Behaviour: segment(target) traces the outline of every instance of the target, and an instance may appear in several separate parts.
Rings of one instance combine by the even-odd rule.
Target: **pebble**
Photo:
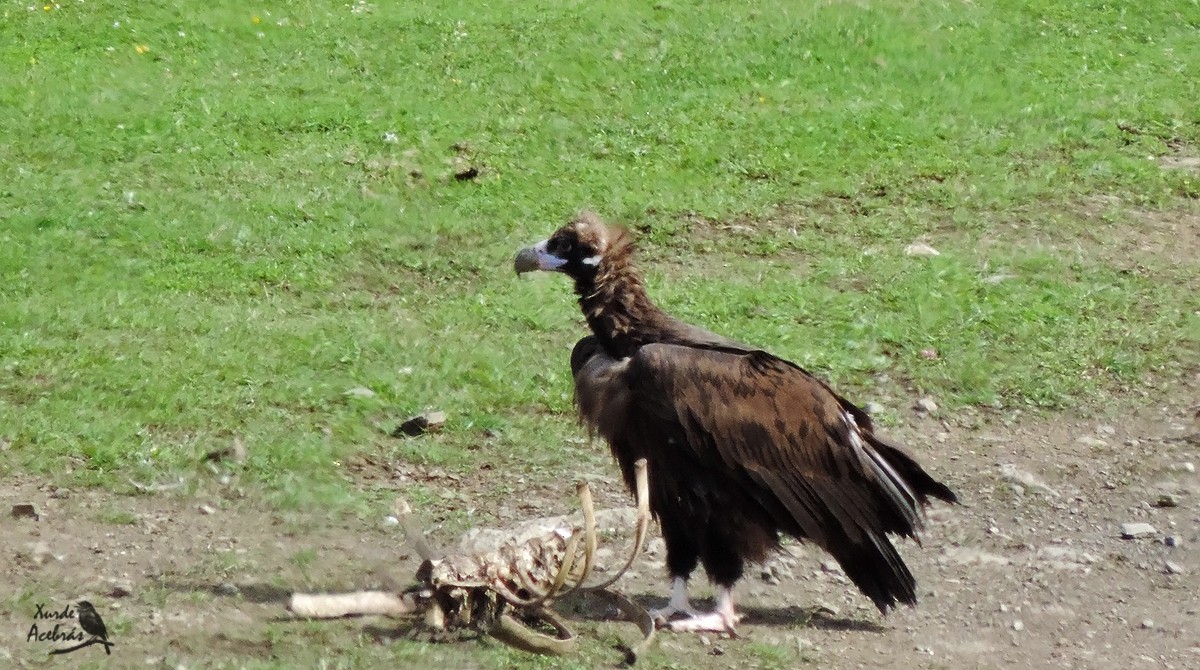
[[[905,246],[904,253],[909,256],[919,256],[924,257],[939,256],[940,252],[928,244],[921,242],[915,242]]]
[[[107,595],[112,598],[122,598],[131,596],[133,592],[133,586],[131,581],[127,579],[115,579],[110,580],[111,586]]]
[[[50,561],[54,557],[48,545],[43,541],[36,542],[25,544],[25,555],[31,563],[37,566],[43,565]]]
[[[1015,631],[1020,632],[1024,630],[1025,626],[1022,620],[1017,619],[1012,622],[1012,629]]]
[[[933,413],[938,410],[938,406],[933,399],[927,397],[916,400],[915,407],[918,411],[926,413]]]
[[[1151,524],[1142,522],[1121,523],[1121,535],[1123,539],[1132,539],[1155,534],[1157,531]]]
[[[394,527],[400,525],[400,520],[395,516],[389,515],[383,518],[383,525],[386,527]]]
[[[412,417],[401,424],[390,434],[394,437],[415,436],[442,430],[446,422],[446,413],[441,411],[431,411]]]
[[[872,401],[867,403],[863,406],[863,410],[868,414],[872,416],[878,416],[884,411],[884,407],[879,403]]]
[[[665,554],[665,541],[660,538],[654,538],[648,542],[645,551],[648,556],[656,556],[661,554]]]
[[[1172,561],[1168,560],[1164,562],[1164,569],[1167,574],[1171,574],[1180,575],[1185,573],[1183,567]]]
[[[353,397],[370,398],[375,396],[377,394],[372,390],[363,386],[356,386],[344,392],[344,395]]]
[[[1108,444],[1105,440],[1091,436],[1079,436],[1075,441],[1082,445],[1096,448],[1108,446]]]
[[[34,505],[26,503],[27,504],[16,504],[11,506],[11,516],[15,519],[19,519],[26,518],[38,521],[40,518]]]
[[[1178,507],[1179,503],[1179,497],[1170,493],[1162,493],[1157,498],[1155,502],[1153,503],[1155,507],[1168,508]]]
[[[1056,490],[1048,485],[1033,473],[1021,470],[1012,464],[1002,464],[1000,467],[1000,476],[1011,484],[1015,484],[1055,497],[1061,496]]]
[[[1163,542],[1165,546],[1172,547],[1176,547],[1181,545],[1179,544],[1183,544],[1177,536],[1171,535],[1163,538]]]
[[[216,509],[209,505],[205,504],[201,504],[198,508],[198,511],[202,514],[207,515],[211,515],[216,513]]]
[[[1154,628],[1155,624],[1153,620],[1149,619],[1144,619],[1141,623],[1141,628],[1146,629],[1150,629]]]
[[[239,594],[240,590],[238,586],[230,582],[223,582],[216,587],[215,590],[216,594],[222,596],[235,596]]]

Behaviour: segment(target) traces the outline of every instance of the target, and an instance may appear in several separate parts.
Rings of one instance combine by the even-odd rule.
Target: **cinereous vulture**
[[[584,212],[543,241],[516,254],[515,271],[552,271],[570,276],[592,334],[578,341],[570,358],[580,419],[607,441],[631,492],[634,484],[634,462],[647,458],[651,508],[662,529],[672,584],[670,603],[655,616],[673,630],[733,632],[737,621],[731,592],[748,562],[761,562],[780,546],[781,533],[804,539],[831,554],[851,581],[885,614],[898,603],[916,605],[915,579],[887,535],[916,538],[930,497],[956,503],[956,494],[925,471],[912,456],[875,436],[870,416],[794,363],[673,318],[653,303],[631,258],[635,246],[627,229],[607,226],[597,215]],[[711,613],[698,613],[689,606],[686,581],[700,563],[717,589],[716,607]]]

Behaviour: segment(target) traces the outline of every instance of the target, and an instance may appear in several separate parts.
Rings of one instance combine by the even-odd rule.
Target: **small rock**
[[[1185,571],[1181,565],[1172,561],[1168,560],[1164,562],[1164,570],[1167,574],[1182,575]]]
[[[1023,621],[1018,619],[1013,621],[1011,625],[1013,630],[1019,632],[1023,631],[1025,627]]]
[[[1163,544],[1169,547],[1176,547],[1182,544],[1181,540],[1177,536],[1171,535],[1163,538]]]
[[[930,398],[926,397],[918,400],[915,404],[915,410],[926,413],[935,413],[938,409],[937,403]]]
[[[1132,539],[1155,534],[1157,531],[1151,524],[1142,522],[1121,523],[1121,535],[1123,539]]]
[[[443,411],[431,411],[410,418],[397,427],[392,433],[392,437],[417,436],[425,433],[438,432],[445,426],[446,416]]]
[[[11,506],[11,514],[14,519],[20,519],[27,518],[36,521],[41,520],[33,504],[27,504],[16,504]]]
[[[935,360],[939,358],[939,354],[937,350],[933,348],[926,348],[921,350],[920,354],[923,359],[930,360]]]
[[[1105,440],[1091,436],[1080,436],[1074,441],[1085,446],[1096,448],[1109,446]]]
[[[1196,473],[1196,466],[1191,462],[1183,462],[1182,465],[1182,471],[1189,473]]]
[[[1169,508],[1178,507],[1179,503],[1179,499],[1176,495],[1169,493],[1161,493],[1153,504],[1157,507],[1164,508]]]
[[[392,527],[399,526],[400,522],[397,516],[389,515],[383,518],[383,525],[386,527]]]
[[[648,556],[656,556],[665,553],[665,541],[661,538],[654,538],[648,542],[645,551]]]
[[[227,459],[239,464],[245,462],[247,455],[247,451],[243,441],[239,437],[235,437],[232,444],[227,447],[210,451],[205,454],[204,461],[217,462]]]
[[[238,586],[230,582],[224,582],[216,586],[214,590],[217,595],[230,597],[240,595],[240,590]]]
[[[1112,436],[1110,435],[1115,435],[1116,431],[1114,427],[1107,425],[1098,425],[1095,430],[1098,434]]]
[[[880,414],[884,411],[884,407],[876,402],[872,401],[867,403],[863,406],[863,410],[868,414],[872,416],[876,416]]]
[[[459,169],[454,172],[454,178],[458,181],[467,181],[472,180],[479,176],[480,172],[478,168],[474,166],[467,166],[467,167]]]
[[[941,564],[974,565],[972,564],[1003,566],[1009,565],[1012,561],[1006,557],[971,547],[957,547],[951,546],[945,548],[937,560]]]
[[[363,386],[356,386],[344,392],[344,395],[353,397],[368,398],[375,397],[376,393],[372,390]]]
[[[123,598],[131,596],[133,592],[132,582],[127,579],[115,579],[110,581],[112,585],[107,594],[110,598]]]
[[[198,507],[198,511],[202,514],[207,515],[211,515],[215,514],[217,510],[211,506],[206,504],[202,504]]]
[[[1058,498],[1060,494],[1054,489],[1040,480],[1037,476],[1032,473],[1018,469],[1014,464],[1002,464],[1000,467],[1000,474],[1003,479],[1011,484],[1015,484]]]
[[[1149,619],[1144,619],[1141,623],[1141,629],[1150,629],[1154,628],[1155,624],[1153,620]]]
[[[818,603],[817,612],[831,616],[837,616],[840,614],[840,610],[835,606],[825,603]]]
[[[915,256],[926,257],[939,256],[940,252],[928,244],[920,242],[915,242],[905,247],[904,253],[909,256]]]
[[[34,565],[39,566],[43,565],[50,561],[54,557],[47,544],[43,541],[40,541],[26,544],[24,554],[29,561]]]
[[[823,560],[820,564],[822,570],[828,573],[838,574],[842,572],[841,568],[837,562],[832,560]]]

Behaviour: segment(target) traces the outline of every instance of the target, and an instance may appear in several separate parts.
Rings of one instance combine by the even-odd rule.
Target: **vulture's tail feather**
[[[872,435],[867,438],[871,445],[891,466],[905,481],[909,487],[918,497],[919,502],[923,505],[928,503],[931,496],[949,503],[958,503],[957,496],[950,488],[930,476],[912,457],[902,450],[883,441]]]
[[[885,614],[899,603],[915,607],[917,602],[916,581],[893,545],[884,535],[869,537],[870,544],[866,546],[842,542],[827,548],[837,561],[848,578]]]

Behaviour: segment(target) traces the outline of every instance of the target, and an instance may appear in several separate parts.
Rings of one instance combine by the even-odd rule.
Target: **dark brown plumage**
[[[886,534],[916,538],[922,523],[921,509],[933,497],[955,503],[954,492],[928,475],[908,454],[876,437],[869,416],[794,363],[674,319],[652,303],[632,262],[633,243],[627,231],[606,226],[595,214],[584,213],[546,240],[517,254],[516,271],[551,270],[570,275],[592,335],[582,339],[572,352],[571,363],[581,420],[607,440],[628,486],[633,487],[633,463],[644,456],[649,464],[651,509],[660,522],[666,544],[668,569],[675,582],[666,616],[683,610],[695,616],[672,627],[681,630],[733,630],[732,585],[742,577],[745,561],[760,562],[779,546],[780,532],[808,540],[832,554],[849,578],[885,613],[898,603],[916,604],[915,581]],[[718,588],[717,611],[707,616],[695,615],[686,602],[686,581],[699,561]]]

